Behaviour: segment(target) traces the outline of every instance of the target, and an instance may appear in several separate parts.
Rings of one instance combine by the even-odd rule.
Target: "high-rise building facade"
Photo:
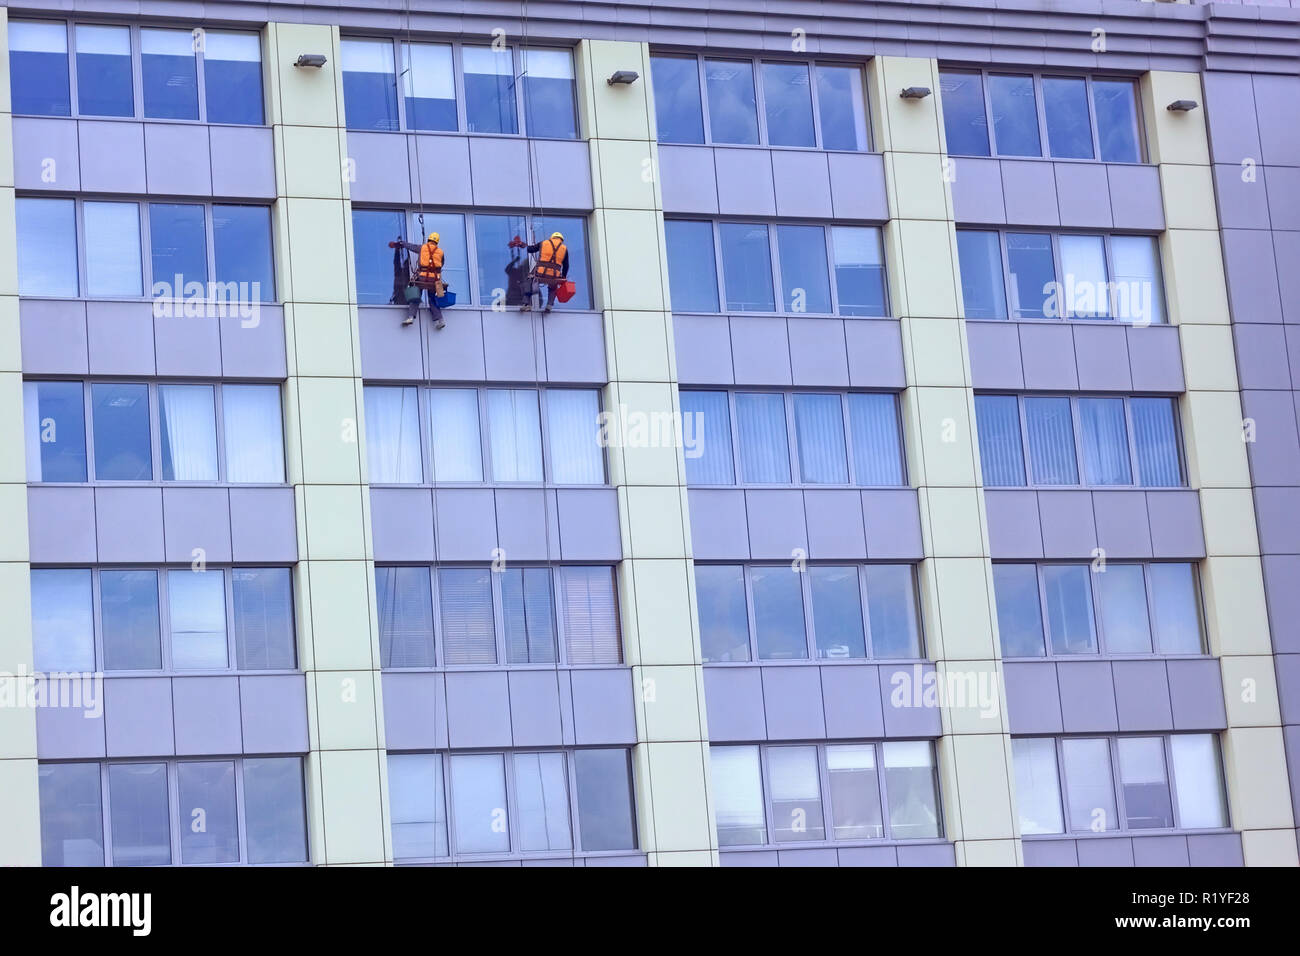
[[[581,3],[21,0],[0,11],[0,443],[0,863],[23,865],[1296,865],[1300,788],[1300,4],[1008,0],[813,2]],[[408,255],[434,232],[453,303],[404,325]],[[530,271],[556,232],[566,249],[564,301],[528,296]]]

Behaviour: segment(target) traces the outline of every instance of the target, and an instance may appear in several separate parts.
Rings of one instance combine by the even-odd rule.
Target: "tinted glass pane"
[[[1069,827],[1071,831],[1085,831],[1104,832],[1118,828],[1108,740],[1101,739],[1068,739],[1062,740],[1063,766],[1068,798]]]
[[[1109,294],[1103,236],[1062,235],[1058,238],[1063,273],[1062,280],[1064,288],[1057,297],[1054,308],[1048,309],[1049,317],[1090,318],[1109,315]]]
[[[1014,396],[992,395],[976,395],[975,400],[976,416],[983,482],[987,487],[1025,485],[1023,448],[1018,399]]]
[[[352,214],[354,245],[354,263],[357,287],[357,300],[359,304],[392,304],[398,281],[405,288],[406,274],[395,264],[400,250],[386,250],[386,243],[405,238],[402,213],[398,211],[360,209],[354,208]]]
[[[933,752],[930,742],[908,741],[904,742],[890,742],[882,744],[886,791],[889,810],[890,837],[894,839],[914,839],[931,838],[939,836],[938,801]]]
[[[284,445],[279,385],[230,385],[223,385],[221,394],[223,417],[224,449],[227,481],[243,483],[280,483],[284,481]]]
[[[388,782],[394,858],[400,860],[444,856],[448,855],[444,781],[441,756],[437,754],[390,754],[387,758]]]
[[[177,765],[181,852],[182,864],[231,863],[239,861],[239,847],[235,784],[235,770],[233,761],[182,762]]]
[[[1068,398],[1025,398],[1024,404],[1034,484],[1074,484],[1078,482],[1070,402]]]
[[[1063,822],[1055,743],[1053,738],[1012,738],[1012,749],[1016,782],[1016,799],[1022,834],[1063,833]]]
[[[1150,653],[1152,649],[1148,617],[1145,579],[1141,565],[1107,563],[1104,570],[1097,573],[1097,582],[1101,624],[1106,650],[1110,653]]]
[[[1137,324],[1164,323],[1163,292],[1156,238],[1149,236],[1111,236],[1110,240],[1111,274],[1113,285],[1112,313],[1119,319]]]
[[[513,56],[510,48],[495,49],[490,47],[467,46],[462,49],[467,125],[469,132],[488,133],[518,133]]]
[[[869,565],[866,569],[866,583],[872,654],[877,659],[915,659],[922,656],[921,637],[912,567],[907,565]]]
[[[736,565],[722,566],[695,565],[695,580],[702,655],[705,662],[749,660],[750,655],[747,608],[742,566]]]
[[[1052,652],[1059,655],[1090,654],[1097,651],[1094,629],[1089,565],[1048,565],[1042,568],[1049,630]]]
[[[1041,156],[1038,122],[1033,78],[1029,76],[989,75],[988,80],[996,150],[998,154],[1017,156]]]
[[[451,389],[435,388],[428,392],[428,417],[432,443],[431,454],[435,482],[477,482],[483,480],[481,438],[480,440],[478,390],[474,389]]]
[[[257,34],[206,32],[203,53],[207,119],[209,123],[263,124],[262,71],[260,57],[260,39]]]
[[[90,571],[83,569],[31,569],[31,590],[34,662],[36,671],[94,672],[95,667],[93,616]]]
[[[619,749],[575,750],[574,762],[581,848],[586,851],[633,849],[636,845],[635,820],[627,752]]]
[[[1013,318],[1046,318],[1059,316],[1059,307],[1055,305],[1059,296],[1053,295],[1056,291],[1056,278],[1050,235],[1041,234],[1008,233],[1006,239],[1008,269],[1010,274],[1011,313]]]
[[[833,260],[838,308],[838,314],[858,316],[882,316],[888,314],[888,307],[880,230],[874,227],[833,226],[831,230]]]
[[[1004,658],[1045,656],[1037,568],[1032,564],[993,564],[993,570],[1000,644]]]
[[[508,568],[500,573],[502,600],[502,618],[508,663],[554,663],[557,658],[555,613],[551,572],[549,568]]]
[[[1132,483],[1124,403],[1122,399],[1097,399],[1085,398],[1078,401],[1085,475],[1085,483],[1097,485],[1126,485]]]
[[[704,64],[709,107],[711,141],[722,144],[758,144],[758,137],[755,91],[752,64],[747,61],[719,60],[706,59]]]
[[[108,765],[112,860],[113,866],[152,865],[168,865],[172,862],[166,765],[161,763],[142,764],[125,763]]]
[[[1166,768],[1163,737],[1119,737],[1117,744],[1126,821],[1129,829],[1170,828],[1175,825]]]
[[[249,863],[274,863],[305,862],[307,858],[306,812],[301,758],[296,757],[278,757],[274,758],[243,759],[243,775],[245,823]]]
[[[679,394],[679,402],[682,415],[683,449],[688,484],[731,484],[734,480],[729,403],[726,392],[682,390]]]
[[[86,481],[85,420],[83,385],[75,382],[24,382],[24,402],[27,478],[29,482]]]
[[[500,482],[526,481],[539,482],[543,479],[540,420],[537,391],[529,389],[489,389],[486,394],[490,453],[492,465],[492,480]]]
[[[1228,819],[1219,751],[1215,735],[1207,734],[1174,734],[1170,739],[1175,782],[1178,794],[1178,825],[1186,829],[1227,827]]]
[[[738,746],[726,747],[712,746],[710,750],[711,782],[717,833],[720,846],[765,844],[767,840],[759,749],[754,746]]]
[[[81,115],[130,117],[134,115],[130,29],[126,27],[78,24],[75,29],[78,100],[78,108]]]
[[[604,480],[604,458],[601,443],[599,394],[594,390],[584,389],[550,389],[545,392],[546,403],[548,456],[551,480],[563,484],[602,484]]]
[[[796,438],[798,449],[801,481],[805,483],[848,483],[848,471],[845,450],[843,409],[841,397],[835,394],[797,394],[793,397]]]
[[[88,201],[83,203],[83,218],[85,234],[87,293],[91,297],[142,296],[142,285],[139,205],[134,203]]]
[[[990,155],[987,124],[981,75],[975,73],[940,73],[940,88],[947,149],[950,155],[985,156]]]
[[[193,385],[165,385],[158,390],[163,481],[216,481],[218,476],[213,386]]]
[[[857,485],[884,486],[899,485],[904,482],[904,465],[899,433],[897,405],[895,396],[886,394],[858,394],[848,395],[851,439],[853,448],[854,480]]]
[[[568,850],[572,848],[572,836],[569,823],[569,806],[565,759],[562,753],[523,753],[514,755],[512,761],[514,777],[519,849],[526,851]]]
[[[809,70],[807,63],[763,63],[760,68],[763,82],[768,141],[770,145],[812,147],[816,145],[812,110]]]
[[[825,839],[817,749],[813,747],[772,747],[767,750],[767,759],[774,838],[775,842],[819,841]]]
[[[767,226],[742,223],[721,223],[719,227],[722,252],[726,307],[727,311],[774,311],[773,288]]]
[[[1048,139],[1051,156],[1059,158],[1093,159],[1092,133],[1087,98],[1086,83],[1083,78],[1044,77],[1042,81]]]
[[[561,599],[563,608],[566,653],[569,664],[619,663],[622,658],[614,570],[607,566],[571,567],[561,569]]]
[[[242,670],[275,669],[294,669],[296,661],[291,573],[288,568],[237,568],[232,571],[234,637],[237,667]]]
[[[42,866],[102,866],[104,862],[100,764],[96,763],[67,764],[57,763],[38,765],[42,855]]]
[[[819,65],[815,69],[823,149],[832,150],[863,150],[867,149],[866,106],[861,68]]]
[[[227,667],[229,662],[227,648],[224,574],[220,571],[177,570],[168,572],[168,600],[171,634],[172,662],[177,669],[210,669]]]
[[[176,297],[202,295],[206,298],[207,269],[206,232],[203,207],[198,205],[150,203],[149,209],[152,262],[153,296]],[[200,283],[196,287],[186,288],[191,283]]]
[[[375,569],[382,667],[431,667],[435,665],[433,615],[430,572],[427,568],[411,567],[379,567]]]
[[[699,144],[704,142],[698,61],[693,57],[654,56],[650,59],[656,114],[658,142]]]
[[[373,484],[402,483],[420,483],[423,474],[419,425],[418,390],[412,387],[365,386],[364,395],[369,482]]]
[[[830,659],[861,658],[867,656],[863,626],[862,601],[857,567],[843,567],[809,567],[808,572],[810,577],[813,623],[817,657]]]
[[[91,386],[94,439],[95,477],[99,480],[151,480],[153,475],[151,458],[148,386],[141,384],[95,384]]]
[[[502,758],[500,754],[472,754],[451,756],[452,809],[455,826],[457,851],[464,853],[491,852],[507,852],[510,848],[506,795]]]
[[[741,461],[741,480],[745,483],[786,483],[790,481],[790,469],[784,397],[781,393],[737,393],[735,399]]]
[[[17,197],[16,204],[19,291],[20,295],[74,297],[78,295],[77,243],[74,201],[69,199],[52,199]]]
[[[673,312],[717,312],[719,308],[713,229],[712,223],[675,220],[668,220],[664,222],[672,306]]]
[[[65,23],[50,21],[10,21],[8,28],[12,113],[54,116],[70,116],[69,74],[67,56],[67,34]]]
[[[198,106],[196,54],[197,38],[188,31],[143,28],[140,32],[142,53],[142,71],[144,115],[149,118],[198,120]]]
[[[453,61],[453,49],[450,44],[402,43],[402,72],[407,129],[453,131],[458,130],[458,120]]]
[[[463,214],[424,212],[422,227],[418,213],[411,213],[408,222],[408,240],[417,244],[425,243],[429,235],[436,232],[439,236],[439,247],[444,254],[442,277],[447,288],[455,290],[463,300],[460,304],[469,304],[471,295],[469,263],[466,244],[465,218]],[[410,254],[413,268],[418,267],[418,251]],[[394,270],[388,258],[390,277]],[[389,281],[390,289],[394,284],[391,277]]]
[[[104,670],[137,670],[158,669],[162,667],[157,572],[152,570],[116,570],[104,569],[99,573]]]
[[[396,98],[396,75],[392,42],[388,40],[343,39],[341,43],[341,57],[346,121],[349,129],[398,130],[398,114]]]
[[[577,136],[574,75],[572,53],[567,50],[525,50],[522,55],[523,63],[523,87],[527,135],[534,137],[573,139]]]
[[[1193,567],[1184,563],[1157,563],[1148,566],[1155,624],[1157,651],[1166,654],[1197,654],[1202,652],[1203,647],[1198,598]]]
[[[1172,399],[1163,398],[1136,398],[1130,400],[1130,411],[1132,416],[1138,464],[1139,484],[1150,487],[1174,487],[1182,484],[1177,430]]]
[[[1141,153],[1139,143],[1135,86],[1131,80],[1112,80],[1094,79],[1092,83],[1093,103],[1100,145],[1101,159],[1106,162],[1141,162]]]
[[[883,835],[880,798],[874,747],[867,745],[851,746],[827,746],[826,751],[829,779],[833,838],[839,840],[861,840],[880,839]]]
[[[568,281],[575,283],[575,295],[566,303],[556,302],[555,309],[591,309],[591,304],[585,219],[580,218],[557,216],[536,216],[533,221],[534,235],[540,240],[555,231],[561,232],[566,246],[569,265]]]
[[[825,230],[822,226],[782,225],[776,227],[783,292],[783,309],[790,312],[828,313],[832,312],[829,279],[827,270]]]
[[[956,230],[964,312],[967,319],[1007,319],[1004,275],[999,235],[994,231]]]
[[[529,269],[529,256],[518,248],[511,248],[509,244],[513,238],[526,239],[528,235],[526,222],[523,216],[505,216],[476,214],[474,218],[479,297],[480,303],[486,305],[502,303],[515,306],[523,304]]]
[[[783,660],[806,659],[808,655],[804,617],[801,576],[786,565],[772,567],[754,567],[750,572],[759,660]]]
[[[496,645],[492,595],[491,572],[485,569],[444,569],[438,571],[444,662],[449,665],[466,664],[496,664]]]
[[[275,301],[270,214],[270,208],[263,206],[230,206],[216,205],[212,207],[216,282],[228,285],[216,291],[216,297],[241,303]]]

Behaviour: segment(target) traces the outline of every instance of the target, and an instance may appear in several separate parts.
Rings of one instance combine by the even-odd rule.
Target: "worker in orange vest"
[[[540,306],[541,286],[547,287],[547,301],[543,311],[548,313],[552,309],[560,286],[567,278],[569,267],[569,259],[563,235],[558,231],[554,231],[548,239],[526,246],[526,252],[539,256],[532,272],[532,282],[520,311],[527,311],[533,307],[533,300],[535,295]]]
[[[418,263],[412,283],[415,293],[413,299],[408,293],[407,315],[402,324],[409,325],[414,322],[422,297],[426,300],[434,321],[434,328],[440,330],[446,326],[442,313],[435,300],[443,297],[446,293],[446,286],[442,278],[445,256],[444,251],[439,247],[440,235],[436,232],[431,232],[424,243],[419,245],[398,239],[388,243],[390,248],[401,247],[412,253],[418,254]]]

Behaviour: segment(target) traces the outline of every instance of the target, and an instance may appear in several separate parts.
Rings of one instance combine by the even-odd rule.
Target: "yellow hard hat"
[[[563,235],[558,230],[552,233],[550,239],[557,239],[563,242],[564,238]]]
[[[431,232],[428,236],[428,241],[436,243],[440,241],[440,234],[437,232]]]

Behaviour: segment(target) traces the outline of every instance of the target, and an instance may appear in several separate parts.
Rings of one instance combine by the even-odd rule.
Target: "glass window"
[[[801,660],[808,658],[801,577],[787,565],[753,567],[750,572],[759,660]]]
[[[679,402],[683,418],[683,444],[687,481],[689,485],[730,484],[734,482],[729,404],[727,392],[717,391],[694,391],[684,390],[679,392]]]
[[[994,75],[988,75],[989,95],[997,154],[1012,156],[1041,156],[1037,110],[1033,77],[1025,75]]]
[[[752,311],[770,312],[775,310],[770,254],[768,242],[768,229],[766,225],[746,223],[719,223],[719,229],[722,252],[726,310],[735,312]]]
[[[928,741],[886,742],[882,745],[885,785],[889,809],[890,835],[893,839],[921,839],[939,837],[938,797],[932,746]]]
[[[139,206],[135,203],[87,201],[82,205],[85,235],[87,295],[93,297],[142,296],[141,252],[139,226]]]
[[[13,20],[8,25],[11,101],[12,113],[51,116],[70,116],[69,73],[67,55],[67,31],[64,23],[53,21],[25,21]]]
[[[758,144],[758,134],[755,89],[752,65],[749,61],[712,59],[706,59],[704,63],[710,118],[711,142],[719,144]]]
[[[501,754],[467,754],[451,756],[452,811],[458,851],[463,853],[506,852],[510,851],[510,841],[503,759]]]
[[[476,389],[453,389],[435,388],[428,392],[428,415],[431,443],[430,457],[436,482],[479,482],[483,480],[482,455],[479,421],[478,393]]]
[[[206,116],[209,123],[260,125],[264,122],[260,38],[257,34],[209,31],[204,34],[203,52]]]
[[[125,26],[76,24],[75,36],[79,115],[127,117],[135,116],[132,77],[132,56],[130,28]],[[19,24],[12,24],[10,30],[17,28]]]
[[[1109,744],[1106,739],[1088,738],[1068,738],[1061,741],[1069,810],[1069,827],[1071,831],[1088,831],[1101,832],[1117,829],[1118,823],[1113,788]]]
[[[765,844],[767,840],[759,748],[755,746],[711,746],[710,751],[711,781],[719,846]]]
[[[167,29],[142,28],[140,32],[144,114],[146,118],[193,120],[199,120],[197,84],[196,36],[188,31]]]
[[[153,478],[150,432],[148,387],[143,384],[110,384],[100,383],[91,385],[94,440],[95,478],[99,480],[149,481]]]
[[[976,73],[940,72],[941,104],[944,122],[946,146],[949,155],[978,156],[990,155],[982,80],[981,75]]]
[[[867,565],[866,572],[868,609],[873,657],[880,659],[916,659],[922,656],[920,628],[912,567],[907,565]]]
[[[1202,632],[1194,570],[1190,563],[1155,563],[1148,566],[1158,653],[1167,654],[1198,654],[1203,652]]]
[[[983,483],[990,487],[1025,485],[1023,449],[1018,400],[1015,396],[995,395],[976,395],[975,400],[976,417]]]
[[[787,483],[791,480],[784,395],[777,393],[737,393],[735,397],[741,464],[741,480],[745,483]]]
[[[550,476],[552,481],[559,484],[601,484],[605,481],[603,451],[599,441],[600,423],[599,392],[591,389],[549,389],[546,393],[547,431]]]
[[[1104,570],[1097,571],[1098,598],[1100,605],[1100,622],[1107,652],[1112,653],[1150,653],[1152,648],[1147,609],[1146,588],[1142,565],[1106,563]]]
[[[826,747],[833,838],[837,840],[862,840],[879,839],[884,835],[874,747],[867,745],[840,745]]]
[[[1219,751],[1215,736],[1211,734],[1175,734],[1170,739],[1174,777],[1177,785],[1179,826],[1185,829],[1220,828],[1229,826]]]
[[[217,669],[227,667],[229,663],[227,646],[224,573],[220,571],[175,570],[167,573],[172,656],[173,666],[177,669]]]
[[[1092,99],[1099,139],[1101,160],[1105,162],[1141,162],[1140,138],[1138,126],[1135,86],[1131,80],[1113,80],[1096,78],[1092,80]]]
[[[404,103],[407,128],[415,130],[456,131],[459,127],[454,73],[453,50],[451,44],[419,43],[405,43],[401,44]]]
[[[903,484],[905,480],[902,450],[899,433],[897,402],[893,395],[856,393],[848,395],[850,431],[853,448],[855,484],[867,486],[890,486]]]
[[[474,223],[479,296],[482,305],[519,305],[523,304],[529,266],[529,257],[521,248],[508,245],[515,238],[525,239],[528,234],[525,216],[490,215],[475,214]]]
[[[216,431],[213,387],[209,385],[159,385],[158,390],[163,481],[216,481],[218,477]]]
[[[1129,402],[1133,423],[1138,468],[1139,484],[1149,487],[1170,487],[1182,485],[1182,479],[1173,401],[1167,398],[1132,398]]]
[[[499,571],[502,596],[502,615],[507,663],[554,663],[557,659],[555,613],[551,572],[549,568],[516,568]]]
[[[1070,399],[1066,398],[1027,397],[1024,401],[1033,483],[1042,485],[1063,484],[1072,485],[1078,483]]]
[[[736,565],[697,565],[694,570],[702,656],[705,662],[730,661],[746,661],[750,659],[748,620],[743,567]]]
[[[823,148],[829,150],[867,150],[866,109],[862,71],[856,66],[816,65],[814,69],[816,75],[818,104]]]
[[[997,232],[959,229],[956,232],[964,312],[967,319],[1007,319],[1004,278],[1000,239]]]
[[[783,290],[783,310],[796,313],[828,313],[832,312],[829,278],[827,270],[825,229],[821,226],[795,225],[777,225],[776,230]]]
[[[1062,809],[1055,742],[1053,738],[1012,738],[1012,750],[1015,773],[1016,801],[1022,834],[1063,833]]]
[[[366,386],[364,390],[368,475],[370,484],[405,483],[421,483],[422,469],[417,389],[413,387],[394,387]]]
[[[1129,456],[1128,436],[1123,399],[1117,398],[1082,398],[1078,400],[1085,482],[1092,485],[1126,485],[1132,483]]]
[[[664,222],[673,312],[718,312],[719,306],[713,227],[711,222],[674,220]]]
[[[1093,159],[1092,128],[1089,112],[1086,80],[1081,77],[1043,77],[1042,82],[1047,132],[1050,155],[1055,158]]]
[[[213,294],[240,303],[275,301],[273,270],[270,209],[265,206],[216,205],[212,206],[215,280],[227,287]]]
[[[444,661],[448,665],[471,664],[493,664],[497,662],[491,579],[491,572],[485,569],[442,568],[438,572]]]
[[[221,387],[226,480],[233,483],[283,483],[285,479],[283,433],[279,385],[230,385]]]
[[[70,199],[56,199],[17,197],[16,204],[19,292],[23,296],[76,297],[79,293],[75,202]]]
[[[997,564],[993,565],[996,607],[1001,650],[1004,658],[1041,657],[1045,655],[1037,568],[1031,564]]]
[[[240,670],[293,669],[296,665],[296,658],[291,573],[289,568],[237,568],[232,571],[232,607],[236,664]]]
[[[763,85],[768,143],[775,146],[816,147],[816,142],[812,109],[809,67],[804,63],[780,63],[764,62],[760,67]]]
[[[1174,819],[1165,762],[1164,743],[1162,737],[1119,737],[1117,743],[1120,774],[1127,827],[1131,829],[1173,828]]]
[[[42,859],[42,866],[103,866],[104,852],[100,765],[96,763],[43,763],[38,766]]]
[[[636,845],[636,828],[627,750],[619,749],[574,750],[575,793],[578,809],[579,829],[582,849],[588,851],[633,849]]]
[[[621,663],[621,645],[615,589],[614,570],[609,567],[565,567],[560,570],[561,595],[565,624],[566,655],[569,664]]]
[[[307,836],[305,798],[301,757],[271,757],[267,758],[245,758],[242,763],[243,794],[248,861],[253,864],[307,862]]]
[[[818,658],[833,659],[864,658],[866,653],[861,594],[858,570],[855,566],[835,567],[812,566],[808,568],[811,588],[813,627]]]
[[[1097,649],[1093,625],[1094,621],[1089,577],[1090,565],[1047,565],[1043,567],[1044,590],[1052,652],[1059,655],[1084,654],[1096,653]]]
[[[1103,236],[1060,235],[1059,240],[1063,290],[1058,293],[1055,308],[1046,310],[1051,317],[1080,318],[1103,317],[1109,315],[1109,294]]]
[[[354,244],[354,263],[358,304],[392,304],[395,291],[395,268],[385,251],[387,242],[405,238],[402,212],[393,210],[358,209],[354,207],[352,213]],[[400,250],[393,250],[392,257],[396,258]]]
[[[394,858],[399,860],[448,856],[447,826],[442,758],[439,754],[388,754],[387,765],[393,849]]]
[[[113,866],[170,865],[172,861],[167,769],[165,763],[115,763],[108,766],[112,862]]]
[[[425,212],[423,229],[420,224],[419,213],[410,213],[408,221],[408,235],[413,243],[423,244],[430,233],[437,232],[439,236],[439,248],[444,252],[443,280],[449,289],[462,290],[467,304],[471,294],[469,263],[466,242],[465,215],[457,213]],[[388,285],[391,291],[393,286],[392,271],[390,266]],[[394,237],[390,236],[380,242],[380,248],[386,248],[386,242]],[[412,257],[418,267],[418,253],[413,253]]]
[[[821,483],[844,484],[848,482],[848,470],[845,447],[843,408],[841,398],[838,394],[805,394],[793,395],[795,431],[798,449],[800,480],[805,483]]]
[[[800,747],[781,746],[767,749],[767,758],[773,826],[773,839],[776,843],[825,840],[817,748],[812,746]]]
[[[488,389],[486,393],[490,451],[492,466],[492,480],[496,482],[539,482],[543,480],[540,422],[537,391],[530,389]]]
[[[857,316],[883,316],[888,314],[881,234],[877,227],[831,226],[831,234],[838,308],[838,314]]]
[[[431,667],[435,665],[433,615],[430,572],[426,567],[377,567],[375,571],[382,667]]]
[[[76,382],[29,382],[23,382],[26,447],[27,481],[32,482],[84,482],[86,478],[85,417],[83,386]]]
[[[588,276],[588,257],[586,239],[586,221],[582,217],[537,216],[533,221],[534,234],[539,238],[548,237],[553,231],[560,231],[564,237],[569,265],[568,280],[574,283],[575,293],[568,303],[557,303],[557,308],[572,310],[591,309],[590,284]]]
[[[654,55],[650,60],[655,104],[658,141],[664,143],[704,144],[703,121],[700,93],[698,61],[693,57]]]
[[[510,48],[497,49],[480,46],[466,46],[462,48],[467,125],[468,131],[474,133],[518,133],[513,57]]]
[[[1118,319],[1139,324],[1159,324],[1164,322],[1163,305],[1163,293],[1156,238],[1149,236],[1117,236],[1110,236],[1111,269],[1113,288],[1112,314]]]
[[[177,298],[190,294],[186,287],[191,283],[198,283],[202,295],[206,297],[207,271],[207,241],[203,205],[151,203],[149,209],[153,288],[152,295]]]
[[[122,570],[104,569],[99,572],[100,608],[104,670],[154,670],[162,668],[158,585],[157,572],[153,570]]]
[[[177,764],[181,854],[181,864],[233,863],[240,861],[234,761],[184,761]]]
[[[1007,259],[1011,281],[1010,288],[1012,317],[1017,319],[1058,317],[1059,307],[1049,309],[1060,296],[1052,294],[1056,288],[1056,276],[1050,235],[1034,233],[1008,233],[1006,237]]]
[[[344,38],[341,42],[341,59],[347,128],[362,130],[398,130],[398,117],[393,44],[389,40]]]
[[[90,571],[85,569],[31,569],[31,589],[34,663],[35,670],[43,672],[95,672],[94,629]]]
[[[521,753],[513,755],[513,765],[516,804],[518,809],[517,824],[520,850],[526,851],[547,851],[570,850],[573,846],[569,820],[569,804],[565,758],[562,753]]]
[[[522,51],[523,73],[523,89],[527,134],[534,137],[574,139],[577,135],[574,70],[572,55],[568,50],[529,49]]]

